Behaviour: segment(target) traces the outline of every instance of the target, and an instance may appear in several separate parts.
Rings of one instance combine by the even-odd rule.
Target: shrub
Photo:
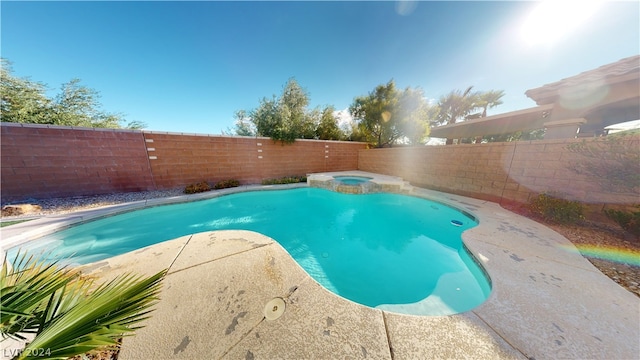
[[[604,209],[605,215],[610,219],[614,221],[622,227],[626,231],[632,234],[637,237],[640,237],[640,209],[640,205],[635,206],[639,211],[627,211],[611,209]]]
[[[195,184],[191,184],[186,186],[184,192],[186,194],[191,194],[203,192],[210,191],[211,189],[210,185],[207,182],[203,181],[202,182]]]
[[[290,176],[286,177],[273,179],[266,179],[262,181],[262,185],[288,184],[295,183],[306,182],[307,180],[306,176]]]
[[[529,207],[531,211],[540,215],[545,219],[555,222],[567,224],[571,223],[575,223],[579,220],[583,219],[584,207],[580,202],[567,200],[547,194],[540,194],[530,201]]]
[[[228,188],[237,187],[241,184],[240,183],[238,180],[232,179],[228,179],[230,180],[225,180],[217,182],[214,186],[214,189],[223,189]]]

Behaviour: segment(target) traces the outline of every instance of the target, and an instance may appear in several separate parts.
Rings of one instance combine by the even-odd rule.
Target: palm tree
[[[10,338],[26,341],[25,335],[34,334],[33,340],[20,352],[13,357],[14,360],[31,359],[64,359],[95,350],[114,350],[119,338],[129,335],[142,326],[136,326],[140,321],[147,319],[153,305],[157,302],[161,286],[166,270],[145,278],[127,274],[122,275],[109,282],[95,287],[92,278],[81,275],[80,271],[55,263],[51,264],[19,253],[10,266],[5,256],[0,273],[0,333],[3,339]]]
[[[454,90],[439,99],[438,106],[440,110],[437,119],[436,118],[438,125],[447,125],[456,123],[458,120],[462,120],[476,108],[476,101],[477,93],[472,92],[473,86],[469,86],[464,92],[459,90]]]
[[[483,109],[481,117],[487,117],[487,108],[492,108],[502,104],[504,102],[500,99],[505,95],[503,90],[491,90],[487,91],[481,92],[477,94],[476,106]]]
[[[447,95],[441,97],[438,103],[439,112],[436,121],[436,125],[446,125],[453,124],[460,120],[465,120],[467,116],[476,108],[477,97],[477,93],[472,92],[473,86],[469,86],[464,92],[457,90],[453,90]],[[453,144],[453,139],[447,139],[445,144]]]

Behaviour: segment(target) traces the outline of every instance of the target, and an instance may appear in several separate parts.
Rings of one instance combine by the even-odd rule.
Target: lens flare
[[[578,252],[584,256],[604,260],[640,267],[640,251],[613,247],[601,247],[590,245],[576,245],[575,247],[571,246],[563,246],[562,248],[566,251],[575,253]]]
[[[413,13],[417,6],[418,5],[417,1],[407,0],[400,0],[395,2],[395,9],[398,14],[403,16],[407,16]]]

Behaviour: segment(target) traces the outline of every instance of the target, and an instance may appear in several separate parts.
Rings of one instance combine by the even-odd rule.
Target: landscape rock
[[[43,208],[39,205],[27,204],[16,204],[12,205],[7,205],[2,207],[2,216],[14,216],[23,215],[40,212]]]

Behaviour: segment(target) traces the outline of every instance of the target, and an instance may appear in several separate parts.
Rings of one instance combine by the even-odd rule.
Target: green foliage
[[[10,62],[3,58],[1,59],[0,76],[0,90],[1,98],[0,109],[3,122],[32,123],[46,124],[49,123],[51,100],[45,96],[46,86],[41,83],[32,81],[27,78],[17,78],[11,75],[12,70]]]
[[[52,99],[45,96],[46,87],[44,84],[32,81],[26,78],[19,78],[12,75],[11,65],[6,59],[2,59],[2,65],[0,77],[0,83],[2,122],[45,124],[68,126],[107,128],[118,128],[125,127],[131,129],[139,129],[145,126],[143,122],[134,121],[127,123],[122,114],[108,113],[100,109],[99,93],[95,90],[80,84],[80,79],[74,79],[62,85],[61,92]]]
[[[632,234],[636,237],[640,237],[640,205],[636,205],[637,211],[627,211],[612,209],[605,209],[603,210],[606,216],[620,225],[623,229]]]
[[[4,259],[0,276],[0,294],[2,305],[0,309],[0,332],[3,338],[9,337],[24,340],[23,334],[36,334],[33,339],[15,359],[41,359],[43,354],[37,349],[46,349],[46,359],[64,359],[96,350],[114,349],[118,339],[125,335],[131,335],[137,329],[142,328],[137,323],[149,317],[150,309],[158,299],[162,280],[166,272],[165,270],[146,278],[138,277],[128,274],[120,276],[109,282],[95,287],[91,278],[81,275],[78,270],[60,266],[56,263],[50,264],[19,253],[11,265]]]
[[[626,193],[637,193],[640,189],[640,137],[636,132],[609,135],[603,138],[589,141],[584,140],[580,142],[571,144],[567,147],[569,151],[580,155],[580,159],[572,163],[569,168],[576,173],[587,175],[595,179],[604,190]]]
[[[297,138],[312,138],[313,136],[309,130],[314,128],[313,124],[308,124],[314,121],[313,117],[307,114],[307,107],[309,103],[309,97],[308,92],[304,89],[292,77],[285,85],[281,96],[278,103],[279,113],[281,120],[280,124],[281,128],[281,135],[282,139],[275,139],[285,142],[293,142]]]
[[[500,90],[476,91],[472,91],[474,86],[469,86],[465,91],[457,90],[453,90],[449,94],[442,96],[438,102],[438,112],[432,117],[430,117],[432,126],[449,125],[457,122],[487,117],[487,109],[495,107],[502,104],[502,97],[504,97],[504,91]],[[469,143],[481,141],[511,141],[517,138],[533,135],[535,133],[521,132],[510,134],[489,135],[484,137],[461,139],[461,143]],[[451,144],[454,139],[448,139],[446,144]]]
[[[338,127],[338,121],[334,115],[335,109],[331,106],[327,106],[322,109],[308,109],[309,99],[308,93],[292,78],[285,84],[282,94],[278,97],[274,96],[260,100],[259,106],[248,113],[242,109],[236,112],[235,134],[242,136],[266,136],[284,143],[291,143],[298,139],[340,140],[345,138],[345,133]]]
[[[279,115],[279,110],[277,104],[277,98],[274,96],[270,99],[265,98],[261,99],[258,107],[250,111],[251,120],[255,126],[257,136],[267,136],[271,137],[275,140],[281,136],[282,119]]]
[[[356,122],[355,124],[351,124],[351,129],[348,133],[347,138],[347,140],[352,141],[363,142],[367,142],[367,136],[361,128]]]
[[[345,135],[338,125],[338,121],[334,114],[336,109],[332,106],[327,106],[322,112],[319,123],[315,130],[315,134],[317,139],[324,140],[343,140],[345,137]]]
[[[256,136],[256,131],[247,114],[245,110],[239,110],[235,112],[234,117],[236,118],[235,129],[234,131],[236,135],[241,136]]]
[[[241,184],[240,183],[238,180],[232,179],[228,179],[230,180],[225,180],[217,182],[214,186],[214,189],[223,189],[228,188],[237,187]]]
[[[476,106],[478,95],[476,92],[472,92],[473,86],[469,86],[465,91],[455,90],[444,96],[440,97],[437,105],[440,110],[434,122],[434,125],[446,125],[453,124],[459,121],[465,120],[470,113],[478,107]]]
[[[329,111],[327,106],[322,112],[318,109],[308,110],[309,95],[292,77],[284,86],[282,93],[279,97],[263,98],[258,107],[249,112],[249,117],[253,127],[248,124],[247,113],[242,110],[236,112],[236,134],[241,135],[254,134],[258,136],[265,136],[284,143],[291,143],[298,139],[311,139],[318,138],[317,130],[322,118],[325,122],[324,127],[327,127],[328,116],[324,115]]]
[[[530,210],[547,220],[559,223],[567,224],[574,223],[584,218],[584,206],[580,203],[576,201],[565,200],[559,197],[546,194],[540,194],[531,200],[529,204]]]
[[[399,92],[397,105],[395,113],[391,115],[399,120],[399,128],[403,138],[412,145],[422,144],[430,132],[429,122],[430,116],[434,116],[436,108],[427,104],[425,95],[421,89],[413,89],[408,87],[404,90]]]
[[[482,143],[501,142],[522,141],[539,140],[544,139],[545,129],[536,129],[534,130],[520,131],[509,133],[486,135],[480,137],[474,138],[469,138],[461,139],[461,143]]]
[[[298,183],[302,182],[306,182],[307,180],[306,176],[287,176],[289,177],[285,177],[273,179],[266,179],[262,181],[262,185],[268,185],[285,184]]]
[[[477,93],[474,105],[477,108],[482,109],[481,117],[487,117],[487,108],[492,108],[502,104],[503,103],[502,98],[505,94],[503,90],[488,90],[490,91],[479,92]]]
[[[56,97],[53,103],[52,116],[51,120],[53,124],[68,126],[81,126],[103,128],[119,128],[120,124],[123,120],[121,115],[105,113],[99,110],[100,104],[98,100],[99,96],[98,91],[80,85],[80,79],[72,79],[71,81],[62,85],[61,92]]]
[[[210,185],[205,181],[202,181],[202,182],[194,184],[190,184],[185,187],[184,193],[187,194],[191,194],[203,192],[210,191],[211,189]]]
[[[428,105],[421,89],[407,88],[401,91],[396,89],[394,81],[390,80],[386,85],[379,85],[366,96],[356,97],[350,108],[351,115],[358,123],[358,129],[366,141],[377,147],[391,146],[400,141],[407,141],[413,144],[419,144],[428,134],[429,129],[427,116],[429,112]]]

